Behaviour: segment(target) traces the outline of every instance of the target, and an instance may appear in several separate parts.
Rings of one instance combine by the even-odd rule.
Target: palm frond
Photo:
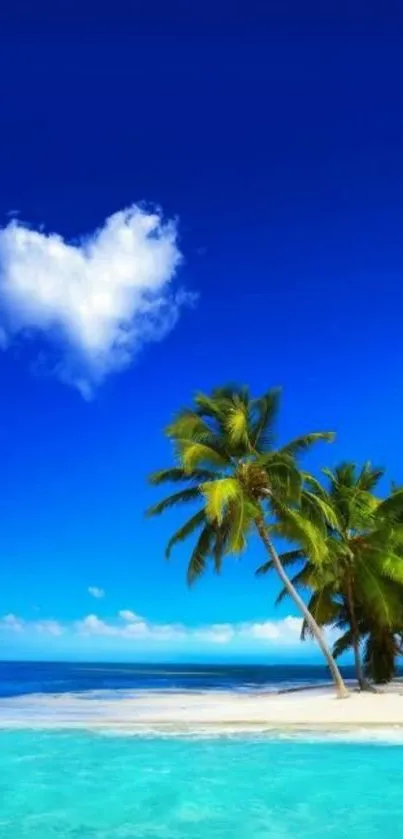
[[[230,460],[224,451],[210,445],[200,443],[185,439],[175,439],[175,445],[184,471],[190,473],[195,469],[203,465],[217,466],[223,468],[228,466]]]
[[[306,554],[314,564],[322,564],[327,552],[327,547],[325,539],[316,526],[297,510],[283,503],[277,499],[271,498],[270,504],[278,521],[277,530],[278,534],[291,541],[299,544]]]
[[[214,541],[211,550],[214,563],[215,573],[220,574],[224,557],[229,552],[228,547],[228,542],[231,530],[231,516],[227,515],[219,527],[216,523],[214,526]]]
[[[339,527],[339,521],[333,506],[320,496],[305,489],[301,492],[301,511],[311,522],[315,524],[322,533],[326,536],[327,526],[335,530]]]
[[[211,398],[221,405],[229,404],[237,401],[242,403],[246,406],[250,403],[250,395],[249,388],[244,385],[240,385],[236,383],[230,383],[224,386],[213,388]]]
[[[240,494],[235,503],[231,505],[231,527],[228,539],[229,548],[235,555],[243,552],[246,547],[247,537],[252,525],[260,515],[260,510],[255,504],[243,494]]]
[[[219,525],[222,521],[224,513],[230,502],[235,499],[239,499],[241,495],[240,487],[238,482],[235,478],[230,477],[220,479],[215,481],[211,481],[201,485],[200,489],[204,496],[206,501],[206,505],[205,509],[207,518],[212,522],[217,521]]]
[[[225,414],[226,397],[220,396],[217,395],[217,391],[209,395],[200,392],[195,395],[194,402],[196,411],[202,418],[209,418],[217,424],[217,427],[223,431],[225,430],[224,414]]]
[[[199,487],[190,487],[192,488],[184,489],[171,495],[154,505],[148,508],[146,512],[147,517],[151,517],[160,514],[166,510],[178,504],[183,504],[200,500],[201,497]]]
[[[304,567],[290,578],[290,580],[293,586],[297,591],[301,589],[308,589],[310,586],[310,579],[311,573],[309,565],[305,565]],[[283,587],[280,592],[277,596],[275,602],[276,606],[281,604],[286,598],[290,597],[287,587]]]
[[[323,587],[322,589],[313,592],[308,604],[308,609],[318,625],[321,627],[334,624],[339,614],[339,607],[333,597],[333,593],[330,587]],[[308,636],[313,635],[310,628],[304,620],[301,632],[302,641]]]
[[[177,544],[183,541],[206,522],[206,517],[204,509],[199,511],[193,516],[180,528],[175,532],[168,542],[165,553],[167,559],[169,560],[173,547]]]
[[[309,491],[313,492],[318,496],[324,500],[328,500],[328,494],[318,479],[315,478],[312,474],[302,471],[301,472],[301,479],[304,485]]]
[[[166,429],[166,435],[173,440],[188,440],[197,443],[201,443],[219,450],[222,448],[222,441],[219,436],[208,424],[203,417],[197,414],[194,410],[183,409],[176,417]]]
[[[297,561],[305,558],[305,554],[304,550],[300,549],[295,549],[283,553],[278,556],[284,568],[292,564],[293,564]],[[258,568],[255,572],[255,576],[260,576],[265,574],[273,568],[273,560],[269,559],[268,561]]]
[[[204,573],[207,567],[210,552],[214,537],[214,530],[210,524],[206,524],[201,533],[193,550],[188,564],[187,577],[187,581],[190,586]]]
[[[384,579],[380,576],[370,567],[370,563],[363,563],[360,570],[360,582],[359,599],[373,619],[383,626],[393,626],[395,614],[401,612],[401,592],[390,586],[389,581]]]
[[[333,442],[335,438],[335,432],[312,432],[295,438],[285,445],[280,448],[280,453],[288,454],[295,457],[310,450],[317,442]]]
[[[178,482],[190,482],[199,483],[217,479],[217,473],[206,469],[193,469],[191,473],[187,472],[182,467],[173,467],[171,468],[163,469],[156,471],[150,475],[148,479],[150,484],[154,486],[169,482],[175,483]]]
[[[397,584],[402,586],[402,604],[403,602],[403,557],[394,553],[390,550],[385,550],[381,548],[377,549],[377,548],[368,551],[368,560],[376,574],[386,578]]]
[[[264,452],[267,448],[271,447],[274,441],[274,426],[280,406],[281,392],[281,388],[272,388],[257,399],[252,400],[251,409],[254,418],[251,424],[251,434],[250,434],[252,446],[259,452]]]
[[[381,502],[377,508],[377,518],[382,519],[386,519],[393,524],[403,524],[403,490],[397,490],[385,500]]]
[[[240,443],[245,443],[247,447],[249,444],[249,423],[248,406],[244,402],[238,399],[232,403],[228,410],[226,418],[226,425],[231,443],[231,444],[236,445]]]
[[[346,461],[341,463],[336,467],[335,472],[335,484],[340,486],[353,488],[356,484],[356,463]]]
[[[259,456],[256,460],[256,465],[261,467],[266,472],[272,495],[278,496],[284,500],[299,502],[301,491],[301,475],[293,460],[289,455],[281,454],[274,452],[270,452]]]
[[[333,646],[333,654],[336,659],[351,649],[353,645],[353,634],[350,628],[344,632],[344,634],[338,638],[335,642]]]
[[[380,467],[373,467],[370,461],[367,461],[363,466],[359,475],[357,483],[360,489],[368,492],[372,492],[383,476],[385,472],[384,468]]]

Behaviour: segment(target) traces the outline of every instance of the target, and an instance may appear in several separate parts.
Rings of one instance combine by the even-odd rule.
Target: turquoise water
[[[377,743],[256,738],[258,737],[198,739],[121,736],[79,732],[42,732],[5,730],[0,732],[0,839],[187,839],[333,839],[373,839],[397,839],[403,823],[402,768],[403,746]]]

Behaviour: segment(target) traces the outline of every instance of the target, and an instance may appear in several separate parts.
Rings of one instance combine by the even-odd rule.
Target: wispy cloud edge
[[[103,588],[96,586],[89,586],[88,588],[88,592],[93,598],[97,599],[101,599],[105,597],[105,591]]]

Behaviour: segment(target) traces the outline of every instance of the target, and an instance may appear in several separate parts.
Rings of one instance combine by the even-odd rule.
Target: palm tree
[[[278,535],[298,542],[316,564],[322,563],[326,553],[326,526],[328,519],[333,520],[333,512],[315,489],[316,481],[297,467],[296,457],[319,441],[331,441],[335,435],[327,432],[317,432],[304,435],[279,448],[274,448],[274,424],[279,406],[280,392],[274,388],[259,398],[251,399],[247,388],[231,386],[214,390],[211,395],[197,394],[193,405],[178,414],[166,432],[173,445],[178,465],[153,474],[150,480],[153,485],[169,482],[185,484],[180,490],[152,507],[147,514],[156,515],[177,504],[199,504],[199,508],[169,540],[166,551],[168,558],[173,547],[194,533],[198,534],[188,565],[188,580],[190,584],[202,574],[211,559],[219,572],[224,557],[228,554],[239,554],[244,550],[251,532],[257,532],[284,586],[306,622],[324,654],[340,697],[349,695],[321,630],[288,577],[273,543],[273,537]]]
[[[403,612],[402,589],[390,581],[386,586],[391,589],[389,599],[389,607],[395,610],[395,621],[390,625],[380,625],[370,614],[358,611],[358,622],[360,634],[364,644],[363,655],[363,666],[365,677],[375,684],[384,684],[391,681],[396,674],[396,659],[403,654],[402,643]],[[353,640],[348,615],[342,606],[336,625],[343,633],[334,644],[333,653],[336,658],[345,652],[353,648]]]
[[[329,488],[315,487],[323,502],[332,507],[336,524],[327,519],[327,556],[320,569],[304,550],[284,554],[281,559],[285,567],[305,558],[304,564],[291,580],[296,587],[307,587],[312,592],[308,607],[320,626],[331,625],[345,631],[333,648],[336,657],[349,648],[353,649],[358,682],[361,689],[370,689],[365,671],[370,672],[370,646],[379,651],[380,640],[402,619],[403,561],[401,554],[401,528],[397,523],[403,507],[403,493],[396,493],[383,503],[372,493],[383,474],[383,470],[373,468],[367,462],[359,472],[354,463],[342,463],[333,471],[323,470],[329,481]],[[361,658],[361,644],[365,627],[368,634],[365,653],[367,664],[365,670]],[[309,625],[303,624],[302,637],[311,631]],[[258,571],[263,573],[271,567],[267,564]],[[280,599],[287,593],[284,588]]]
[[[396,674],[396,659],[403,654],[402,627],[402,622],[396,630],[386,627],[370,626],[366,638],[364,654],[364,667],[366,675],[378,684],[384,684],[391,681]]]

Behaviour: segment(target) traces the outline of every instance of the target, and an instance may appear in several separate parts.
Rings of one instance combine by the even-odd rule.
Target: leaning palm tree
[[[334,435],[328,432],[316,432],[304,435],[279,448],[274,448],[274,425],[279,406],[280,392],[272,389],[258,399],[251,399],[247,388],[231,386],[214,390],[211,395],[197,394],[192,407],[182,410],[167,429],[166,433],[173,445],[177,466],[154,473],[150,478],[153,486],[168,482],[185,484],[180,490],[152,507],[147,514],[156,515],[177,504],[192,504],[198,507],[186,522],[169,540],[166,551],[168,558],[173,547],[196,532],[197,537],[188,565],[188,583],[192,583],[203,573],[211,559],[219,572],[225,555],[241,553],[245,549],[249,535],[254,531],[258,533],[278,575],[307,624],[325,656],[340,697],[349,694],[321,630],[288,577],[275,548],[273,537],[281,536],[298,542],[318,566],[323,562],[327,550],[325,540],[328,519],[333,520],[332,510],[314,490],[317,482],[298,468],[296,458],[317,442],[333,440]]]
[[[288,552],[280,558],[285,566],[305,561],[292,579],[293,585],[311,590],[308,607],[320,626],[334,626],[344,633],[336,643],[333,652],[336,657],[349,648],[353,649],[357,679],[361,689],[370,689],[366,675],[370,670],[368,654],[369,638],[376,639],[375,648],[379,650],[380,639],[402,620],[403,580],[402,529],[398,522],[403,506],[403,493],[396,493],[383,503],[372,493],[383,474],[383,470],[375,469],[368,463],[359,471],[353,463],[343,463],[333,471],[323,470],[329,480],[328,490],[319,486],[315,488],[324,503],[332,507],[335,521],[327,523],[327,553],[325,562],[319,568],[303,550]],[[365,656],[368,665],[364,669],[361,654],[364,625],[370,633],[367,639]],[[302,631],[302,637],[310,633],[310,626],[305,621]],[[258,572],[270,571],[270,564],[266,564]],[[284,587],[280,599],[288,593]]]

